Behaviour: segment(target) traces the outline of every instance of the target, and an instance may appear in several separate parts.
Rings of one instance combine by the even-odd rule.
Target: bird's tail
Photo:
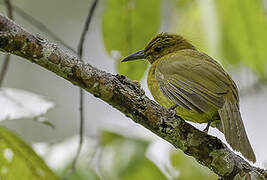
[[[226,140],[234,150],[241,152],[244,157],[253,162],[255,162],[256,158],[250,143],[247,136],[244,125],[242,121],[241,115],[237,104],[231,102],[229,99],[225,98],[225,103],[223,107],[219,110],[219,113],[221,121],[222,128],[218,128],[221,132],[223,130]]]

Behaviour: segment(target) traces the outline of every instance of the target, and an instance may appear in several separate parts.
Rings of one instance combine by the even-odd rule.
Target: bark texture
[[[88,64],[83,63],[78,57],[62,50],[59,46],[37,35],[32,34],[28,32],[8,18],[0,14],[0,51],[20,56],[27,60],[39,65],[78,86],[109,104],[120,111],[135,122],[142,125],[157,135],[169,142],[175,147],[182,150],[186,154],[192,156],[201,164],[209,168],[224,179],[266,179],[267,171],[252,166],[239,156],[235,154],[223,143],[217,138],[206,134],[190,125],[170,111],[162,107],[147,97],[139,84],[132,81],[121,75],[114,75],[96,68]]]

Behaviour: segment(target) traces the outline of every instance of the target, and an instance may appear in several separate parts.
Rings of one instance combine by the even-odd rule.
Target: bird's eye
[[[157,52],[160,52],[162,48],[161,46],[157,46],[154,50]]]

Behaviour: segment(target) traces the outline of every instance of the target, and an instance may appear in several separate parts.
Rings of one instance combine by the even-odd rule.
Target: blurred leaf
[[[82,167],[84,168],[78,166],[73,173],[68,179],[69,180],[100,180],[100,179],[96,173],[91,169],[90,169],[87,164],[87,166],[86,167]],[[64,176],[65,177],[66,174],[71,167],[71,165],[70,163],[68,167],[67,167],[61,172],[60,173],[63,179]]]
[[[267,22],[261,0],[238,0],[234,1],[230,0],[222,0],[224,1],[216,0],[216,4],[218,15],[218,19],[220,23],[221,31],[222,50],[225,58],[230,63],[235,65],[242,62],[248,66],[262,78],[264,77],[266,68],[267,60],[267,36],[266,32],[267,26]]]
[[[100,179],[95,172],[87,167],[87,169],[85,170],[77,169],[69,179],[70,180],[100,180]]]
[[[215,174],[207,168],[197,163],[195,159],[184,154],[183,152],[179,151],[174,151],[171,156],[171,161],[173,165],[179,172],[180,173],[178,178],[176,179],[179,180],[214,180],[218,178],[216,174]]]
[[[132,180],[141,179],[150,180],[158,179],[163,180],[167,179],[163,173],[159,170],[157,166],[146,157],[146,151],[149,144],[147,141],[132,138],[128,138],[112,132],[104,131],[101,136],[101,140],[102,150],[100,162],[101,166],[100,170],[104,178],[104,179],[115,180]]]
[[[194,4],[195,0],[174,0],[178,8],[179,6],[179,9],[184,8],[186,6],[187,6],[191,5],[192,1]]]
[[[100,142],[101,146],[113,145],[111,144],[117,141],[122,141],[126,138],[124,137],[123,136],[113,132],[107,131],[102,131],[101,133],[101,137]]]
[[[41,158],[33,151],[31,147],[24,142],[10,131],[0,126],[0,155],[1,153],[0,160],[0,179],[9,180],[23,179],[38,180],[54,180],[58,179]]]
[[[26,91],[18,89],[2,88],[0,90],[0,105],[1,109],[0,114],[0,121],[7,120],[11,120],[25,118],[34,118],[41,122],[45,118],[38,118],[40,117],[53,107],[54,107],[54,103],[43,98],[43,97],[33,93]]]
[[[160,180],[167,180],[167,179],[164,175],[158,168],[155,164],[146,158],[143,158],[140,162],[130,169],[130,171],[126,171],[126,173],[119,179],[124,180],[136,180],[140,179],[151,180],[159,179]]]
[[[177,4],[173,19],[173,31],[183,36],[184,37],[196,47],[201,51],[207,52],[207,50],[208,42],[206,41],[205,34],[203,30],[202,17],[202,13],[199,1],[191,0],[176,0]]]
[[[121,58],[126,56],[136,51],[143,49],[148,41],[157,33],[159,27],[160,21],[160,0],[107,0],[106,7],[103,17],[102,24],[102,28],[105,46],[107,50],[110,54],[115,51],[120,51],[120,57],[117,57],[117,68],[119,73],[125,75],[134,80],[140,80],[143,76],[147,66],[147,62],[143,61],[139,61],[124,63],[120,62]]]

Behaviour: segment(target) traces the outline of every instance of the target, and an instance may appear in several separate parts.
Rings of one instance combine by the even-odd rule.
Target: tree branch
[[[178,117],[172,112],[162,107],[147,97],[142,89],[135,83],[120,75],[114,75],[98,69],[82,62],[79,58],[61,49],[55,44],[51,43],[40,37],[29,33],[9,19],[0,14],[0,50],[4,52],[8,52],[22,57],[51,71],[92,94],[96,97],[101,99],[120,111],[135,122],[142,125],[157,135],[168,141],[177,148],[182,150],[186,154],[192,156],[201,164],[209,168],[214,172],[225,179],[229,179],[245,177],[249,177],[257,179],[264,179],[264,175],[267,175],[267,171],[252,166],[239,156],[231,152],[229,148],[217,138],[206,134],[187,123],[182,119]]]
[[[4,60],[4,61],[1,68],[0,75],[0,87],[1,87],[5,78],[5,76],[7,72],[9,66],[10,56],[9,54],[6,54]],[[8,0],[4,0],[5,5],[7,10],[7,16],[11,19],[13,20],[13,10],[11,2]]]

